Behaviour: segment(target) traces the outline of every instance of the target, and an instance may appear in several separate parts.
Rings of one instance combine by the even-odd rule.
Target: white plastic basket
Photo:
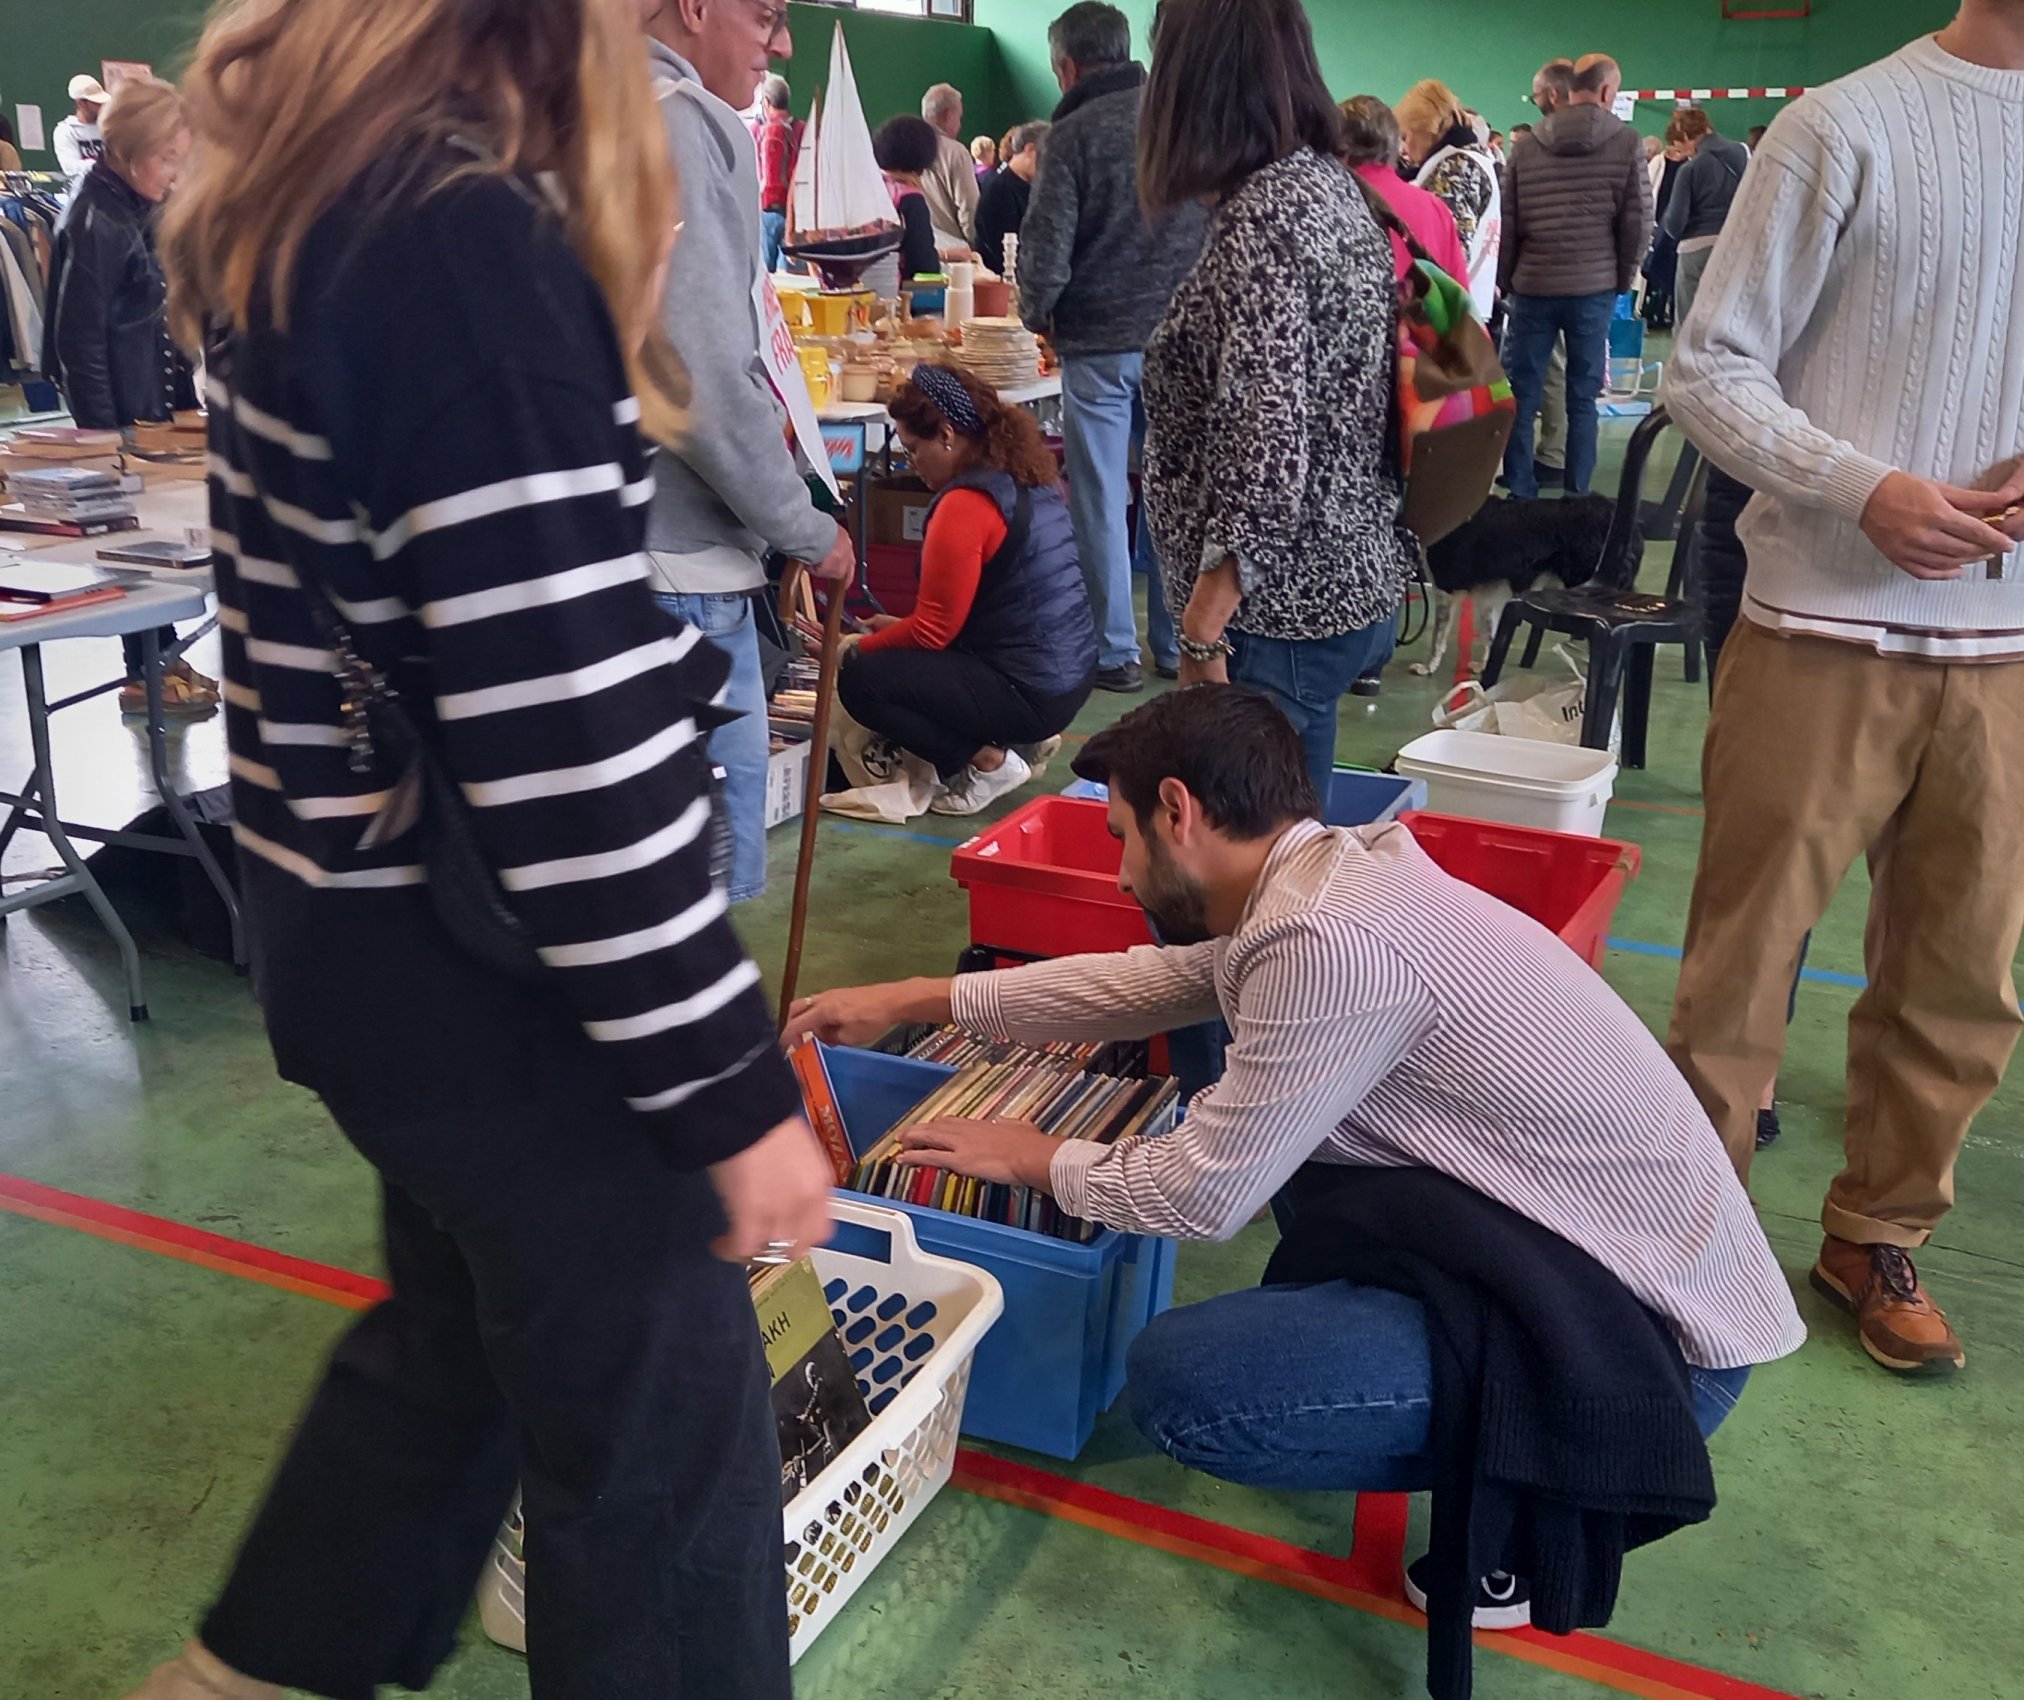
[[[905,1214],[840,1198],[834,1202],[839,1244],[813,1254],[838,1324],[852,1348],[859,1384],[875,1414],[870,1427],[784,1508],[791,1656],[797,1661],[950,1478],[975,1347],[1003,1310],[1002,1290],[993,1275],[967,1264],[921,1251]],[[525,1650],[525,1580],[520,1509],[517,1502],[494,1546],[480,1589],[481,1624],[493,1640],[520,1652]]]

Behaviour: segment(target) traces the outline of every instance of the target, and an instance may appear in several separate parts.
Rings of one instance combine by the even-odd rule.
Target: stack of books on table
[[[1177,1099],[1176,1083],[1166,1078],[1127,1080],[1087,1073],[1070,1058],[988,1064],[962,1069],[913,1108],[857,1166],[849,1183],[854,1191],[1086,1244],[1099,1232],[1095,1224],[1062,1213],[1051,1197],[1024,1187],[984,1182],[932,1167],[901,1164],[901,1133],[943,1119],[1024,1121],[1055,1137],[1109,1144],[1170,1126]]]
[[[77,466],[52,464],[37,466],[10,466],[6,472],[6,493],[11,499],[0,511],[0,528],[64,536],[91,536],[140,527],[137,511],[117,472]]]
[[[126,447],[121,433],[116,430],[94,430],[71,427],[26,427],[0,442],[0,467],[59,464],[101,471],[116,470]]]
[[[64,613],[98,603],[120,599],[127,594],[127,582],[122,576],[91,567],[29,559],[0,562],[0,623],[10,623]]]

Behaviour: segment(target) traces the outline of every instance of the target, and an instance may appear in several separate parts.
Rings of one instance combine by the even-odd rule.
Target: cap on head
[[[107,92],[98,79],[88,74],[81,73],[73,77],[68,84],[68,96],[74,103],[103,104],[108,100]]]

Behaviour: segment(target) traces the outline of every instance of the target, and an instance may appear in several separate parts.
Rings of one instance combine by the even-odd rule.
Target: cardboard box
[[[870,493],[869,537],[872,544],[918,547],[924,537],[927,515],[935,497],[918,478],[903,475],[879,480],[872,485]]]
[[[769,829],[799,817],[803,813],[812,745],[803,741],[775,752],[769,758],[765,816],[765,826]]]

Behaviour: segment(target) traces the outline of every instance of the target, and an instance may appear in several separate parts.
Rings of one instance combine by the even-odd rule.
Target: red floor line
[[[1394,1567],[1400,1536],[1395,1497],[1377,1496],[1359,1503],[1357,1553],[1341,1558],[1128,1497],[1037,1468],[966,1448],[958,1453],[955,1483],[967,1491],[1222,1569],[1400,1622],[1420,1622],[1401,1597]],[[10,1175],[0,1174],[0,1210],[349,1308],[361,1310],[389,1292],[379,1279],[326,1265]],[[1564,1638],[1528,1631],[1479,1637],[1483,1649],[1552,1668],[1645,1700],[1795,1700],[1786,1693],[1585,1633]]]

